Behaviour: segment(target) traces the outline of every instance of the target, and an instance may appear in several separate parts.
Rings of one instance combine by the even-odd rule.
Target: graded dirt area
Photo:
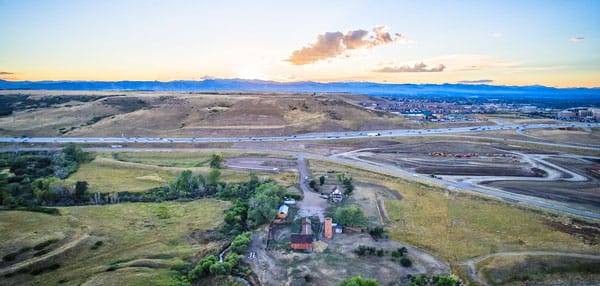
[[[265,250],[262,243],[267,233],[263,231],[254,234],[252,239],[253,245],[247,250],[256,252],[256,258],[251,260],[245,259],[258,278],[261,284],[266,286],[293,285],[337,285],[341,280],[360,275],[366,278],[375,278],[382,285],[408,285],[407,275],[420,273],[437,274],[449,272],[449,267],[445,262],[429,254],[419,250],[391,240],[383,240],[375,241],[367,234],[335,234],[333,239],[323,241],[328,245],[322,253],[312,253],[298,252],[282,249]],[[396,261],[391,261],[390,252],[404,246],[408,248],[408,256],[413,262],[412,267],[403,267]],[[388,250],[384,257],[372,256],[359,256],[353,252],[360,245],[372,246],[378,249]]]

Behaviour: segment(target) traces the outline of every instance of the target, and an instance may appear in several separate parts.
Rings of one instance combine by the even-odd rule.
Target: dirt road
[[[303,200],[298,203],[299,210],[298,215],[305,217],[314,216],[318,216],[321,222],[325,221],[324,220],[324,212],[328,205],[327,200],[320,197],[319,198],[319,194],[310,189],[307,185],[307,180],[304,179],[309,176],[309,174],[305,159],[304,158],[304,154],[300,153],[298,155],[298,160],[299,184],[304,196]]]

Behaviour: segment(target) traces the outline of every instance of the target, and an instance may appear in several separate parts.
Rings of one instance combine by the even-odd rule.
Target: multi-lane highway
[[[136,143],[154,143],[158,144],[183,143],[263,142],[299,141],[322,140],[334,140],[364,138],[445,135],[456,133],[467,133],[489,131],[514,130],[571,127],[596,128],[600,127],[600,123],[569,123],[567,124],[533,124],[511,125],[492,125],[486,126],[428,129],[379,130],[355,132],[330,132],[301,134],[286,136],[260,137],[199,138],[165,138],[143,137],[0,137],[0,143],[88,143],[92,144],[99,143],[117,144]],[[441,181],[417,175],[418,179],[445,184],[448,188],[468,190],[504,199],[539,207],[551,209],[581,216],[599,219],[600,214],[582,210],[573,209],[563,205],[527,196],[515,194],[483,186],[466,183],[459,183],[448,181]],[[332,161],[344,164],[405,177],[416,176],[404,170],[387,166],[381,166],[372,162],[364,162],[351,157],[340,154],[329,157],[325,157],[321,155],[306,153],[305,157]],[[508,139],[507,141],[514,141],[583,149],[600,150],[600,146],[562,144],[549,142]],[[477,138],[486,138],[498,140],[498,138],[477,136]],[[459,136],[472,137],[462,134]],[[110,148],[99,148],[105,150]]]
[[[354,132],[334,132],[310,133],[285,136],[259,137],[233,137],[215,138],[205,137],[189,138],[173,137],[169,138],[145,137],[41,137],[0,137],[0,143],[67,143],[71,142],[78,143],[107,143],[114,144],[137,143],[222,143],[249,142],[267,142],[290,141],[327,140],[352,139],[375,137],[394,137],[415,136],[436,135],[490,131],[533,129],[549,128],[572,127],[600,127],[600,123],[570,123],[566,124],[533,124],[495,125],[472,127],[438,128],[434,129],[409,129],[387,130],[378,130]],[[590,148],[597,149],[595,146]]]

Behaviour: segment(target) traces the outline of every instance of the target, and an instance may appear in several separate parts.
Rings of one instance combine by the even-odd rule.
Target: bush
[[[400,260],[400,264],[404,267],[411,267],[412,265],[412,261],[407,257],[402,257]]]
[[[342,281],[339,285],[340,286],[377,286],[379,285],[375,279],[366,279],[359,276],[355,276],[355,277],[348,279]]]
[[[3,256],[2,260],[6,262],[12,261],[15,260],[19,253],[18,252],[14,252]]]
[[[103,241],[97,241],[91,248],[92,250],[96,250],[97,249],[101,246],[103,245]]]
[[[59,239],[55,238],[51,239],[49,239],[34,246],[33,249],[36,250],[40,250],[46,248],[46,247],[59,241]]]
[[[377,240],[378,239],[384,238],[386,232],[384,228],[380,226],[377,226],[377,227],[369,229],[369,233],[372,237],[373,238]]]

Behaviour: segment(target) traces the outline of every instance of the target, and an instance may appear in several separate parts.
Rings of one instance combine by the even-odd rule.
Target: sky
[[[352,1],[126,1],[50,1],[0,1],[0,80],[160,80],[199,80],[209,78],[236,78],[281,81],[368,81],[384,83],[480,83],[499,85],[543,85],[561,87],[600,87],[600,0],[488,1]]]

